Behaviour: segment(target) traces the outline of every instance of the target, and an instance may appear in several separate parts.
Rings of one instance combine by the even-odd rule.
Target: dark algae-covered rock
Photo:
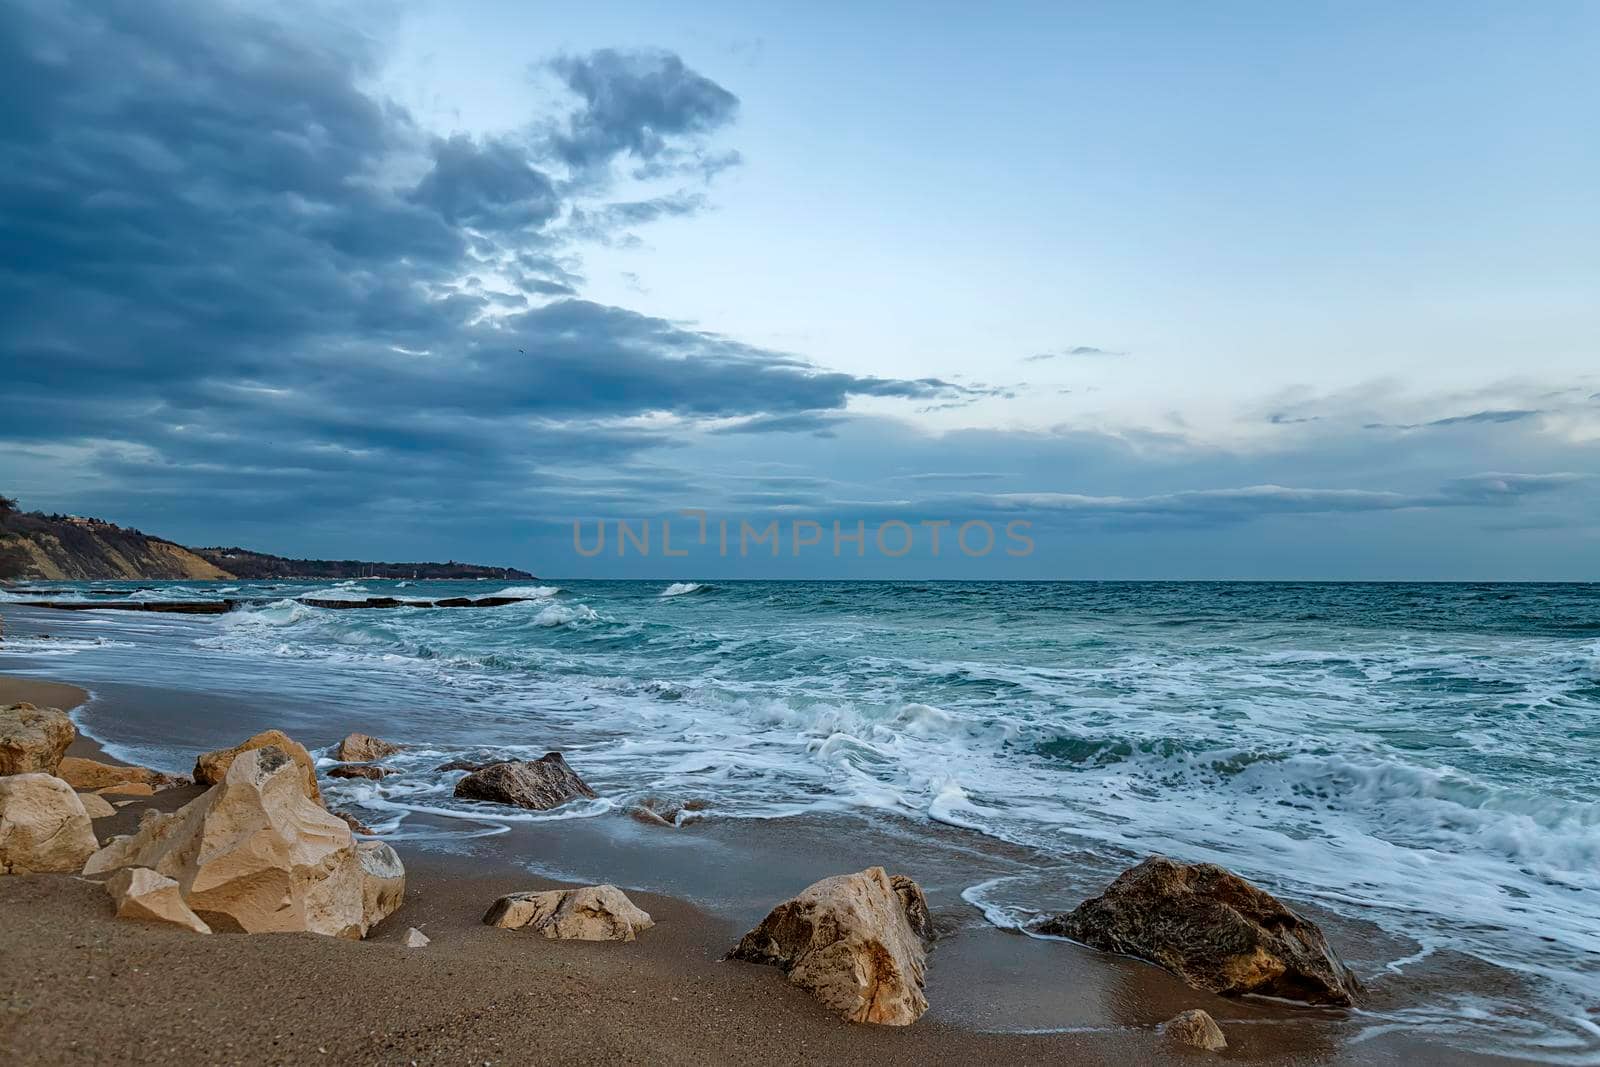
[[[459,798],[489,801],[537,810],[547,810],[580,798],[595,798],[599,796],[567,764],[559,752],[551,752],[535,761],[512,761],[493,764],[469,774],[457,783],[454,795]]]
[[[1067,937],[1095,948],[1133,956],[1160,965],[1198,988],[1225,995],[1262,994],[1318,1005],[1348,1006],[1362,994],[1360,982],[1328,944],[1319,928],[1268,893],[1215,864],[1186,864],[1161,856],[1153,856],[1120,875],[1102,895],[1081,904],[1073,911],[1036,922],[1033,929],[1045,934]]]

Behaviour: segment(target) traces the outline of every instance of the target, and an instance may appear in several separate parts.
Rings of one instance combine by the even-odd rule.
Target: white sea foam
[[[498,597],[518,597],[528,599],[547,599],[559,595],[562,591],[560,587],[544,585],[535,586],[521,585],[515,585],[506,587],[491,595]]]
[[[1074,903],[1151,850],[1223,863],[1283,895],[1375,922],[1418,950],[1468,954],[1535,984],[1539,1020],[1516,1023],[1507,1004],[1489,1003],[1483,1022],[1517,1054],[1552,1058],[1541,1040],[1571,1041],[1586,1005],[1600,1001],[1600,982],[1588,961],[1600,954],[1600,765],[1591,740],[1599,709],[1594,638],[1354,626],[1267,629],[1247,615],[1203,634],[1158,631],[1142,616],[1041,622],[1012,587],[965,609],[960,590],[895,594],[876,612],[864,586],[829,610],[833,589],[727,587],[686,614],[652,609],[638,597],[695,592],[697,582],[658,587],[575,584],[533,602],[479,612],[319,611],[285,598],[211,619],[71,617],[72,636],[136,634],[140,648],[85,648],[73,668],[87,678],[158,681],[220,673],[239,689],[271,694],[293,681],[296,707],[369,708],[391,738],[417,745],[402,777],[329,786],[342,798],[406,827],[438,808],[469,833],[487,832],[432,768],[449,756],[487,751],[532,757],[557,747],[608,797],[654,792],[713,797],[713,818],[781,818],[804,812],[878,811],[965,828],[1071,864],[975,886],[966,897],[1000,926]],[[1370,974],[1414,967],[1410,951],[1362,963]],[[302,661],[291,673],[271,665],[287,657]],[[561,817],[598,814],[580,805]]]
[[[672,597],[697,593],[708,588],[705,584],[693,582],[674,582],[661,591],[660,597]]]

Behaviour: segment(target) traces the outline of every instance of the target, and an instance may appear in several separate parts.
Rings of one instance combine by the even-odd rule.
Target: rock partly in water
[[[486,924],[507,929],[531,928],[548,939],[634,942],[638,933],[655,925],[650,916],[636,905],[617,887],[608,884],[575,889],[511,894],[497,899],[483,918]]]
[[[233,760],[221,782],[171,815],[148,812],[135,835],[117,838],[87,860],[85,875],[131,866],[147,867],[178,882],[183,899],[199,916],[217,929],[241,929],[249,933],[303,931],[352,938],[360,937],[401,903],[405,873],[392,849],[380,842],[356,842],[347,824],[305,796],[302,766],[280,748],[272,746],[244,751]]]
[[[133,783],[149,786],[152,792],[190,783],[186,777],[169,775],[146,767],[113,765],[93,760],[68,756],[61,760],[57,775],[81,792],[110,791],[112,787]]]
[[[792,981],[848,1021],[908,1026],[926,1012],[925,981],[927,948],[933,933],[925,898],[916,883],[906,876],[891,877],[879,866],[860,872],[821,880],[773,910],[757,927],[745,935],[726,958],[779,966]]]
[[[691,818],[693,813],[704,811],[710,805],[704,800],[696,798],[682,799],[668,797],[648,796],[639,800],[629,807],[628,814],[637,821],[650,825],[680,827]]]
[[[455,759],[434,767],[435,772],[442,772],[462,771],[475,772],[493,764],[463,759]]]
[[[343,820],[353,833],[371,836],[377,832],[347,812],[336,811],[331,813]]]
[[[38,708],[30,703],[22,702],[0,707],[0,776],[40,773],[55,775],[68,747],[76,737],[76,729],[68,716],[59,710],[51,708]]]
[[[121,918],[174,924],[202,934],[211,934],[211,928],[194,913],[182,898],[178,882],[147,868],[121,868],[106,882],[106,888],[116,907],[116,915]]]
[[[1362,992],[1359,981],[1332,949],[1315,923],[1300,916],[1269,894],[1214,864],[1186,864],[1155,855],[1120,875],[1104,893],[1068,913],[1046,919],[1033,926],[1040,933],[1071,938],[1092,947],[1140,958],[1164,967],[1197,988],[1225,995],[1255,993],[1321,1005],[1349,1006]]]
[[[333,758],[342,762],[353,763],[369,763],[401,751],[403,746],[389,742],[362,733],[351,733],[339,742],[334,751]]]
[[[20,874],[77,871],[99,846],[81,799],[63,780],[44,773],[25,773],[0,777],[0,874]]]
[[[598,797],[596,793],[569,767],[559,752],[551,752],[535,761],[513,761],[494,764],[470,774],[456,784],[454,795],[459,798],[489,801],[537,810],[551,809],[576,799]]]
[[[357,779],[378,780],[396,772],[391,768],[373,764],[340,764],[331,767],[326,771],[327,777],[341,779]]]
[[[116,811],[112,804],[99,795],[91,793],[79,793],[78,796],[90,820],[108,817],[114,815]]]
[[[1212,1017],[1203,1010],[1190,1008],[1162,1025],[1161,1032],[1169,1043],[1190,1047],[1211,1052],[1219,1052],[1227,1049],[1227,1042],[1223,1033]]]
[[[307,750],[281,731],[274,729],[261,732],[231,748],[212,751],[198,756],[193,773],[195,783],[209,786],[221,782],[234,760],[244,752],[272,746],[288,754],[301,769],[301,778],[305,794],[313,801],[321,805],[322,799],[317,782],[314,763]]]
[[[403,942],[405,948],[411,949],[424,947],[431,943],[431,939],[414,927],[407,929]]]

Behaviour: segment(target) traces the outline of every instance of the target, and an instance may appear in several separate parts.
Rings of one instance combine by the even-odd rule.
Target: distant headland
[[[232,580],[397,578],[412,579],[531,579],[536,576],[522,569],[455,562],[376,562],[372,561],[295,559],[234,547],[191,548],[98,518],[22,511],[12,499],[0,495],[0,581],[32,580],[67,581],[136,579],[145,580]]]

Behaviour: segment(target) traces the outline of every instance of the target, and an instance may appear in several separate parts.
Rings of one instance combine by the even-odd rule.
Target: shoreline
[[[394,838],[407,870],[407,902],[363,943],[301,935],[193,935],[114,920],[100,886],[69,875],[0,878],[0,911],[29,916],[0,937],[0,1050],[22,1063],[149,1062],[159,1058],[292,1062],[326,1051],[354,1062],[584,1060],[721,1063],[752,1058],[892,1063],[939,1059],[1105,1063],[1191,1062],[1165,1045],[1155,1025],[1188,1007],[1206,1007],[1226,1030],[1231,1062],[1398,1063],[1448,1050],[1355,1013],[1333,1013],[1205,995],[1148,964],[997,930],[950,900],[949,887],[928,886],[937,921],[948,931],[929,958],[929,1014],[904,1030],[842,1023],[768,967],[718,961],[756,915],[815,878],[862,867],[849,834],[824,848],[838,827],[783,822],[721,827],[716,836],[637,826],[627,819],[547,823],[459,844],[446,852]],[[538,866],[560,867],[572,851],[603,867],[659,924],[633,945],[550,943],[483,927],[480,914],[501,893],[579,884],[530,872]],[[23,699],[46,707],[94,701],[97,721],[150,714],[155,703],[183,714],[166,690],[161,701],[120,699],[32,676],[0,676],[0,704]],[[648,888],[667,870],[709,864],[748,884],[738,902],[717,907]],[[202,791],[189,786],[140,799],[94,825],[100,840],[132,830],[145,807],[171,811]],[[116,741],[79,735],[70,754],[116,762]],[[296,988],[294,999],[260,1004],[253,990]],[[411,925],[434,940],[414,952],[399,944]],[[1455,1062],[1514,1062],[1448,1049]],[[152,1017],[185,1024],[153,1039]],[[768,887],[752,868],[763,859],[777,869]]]

